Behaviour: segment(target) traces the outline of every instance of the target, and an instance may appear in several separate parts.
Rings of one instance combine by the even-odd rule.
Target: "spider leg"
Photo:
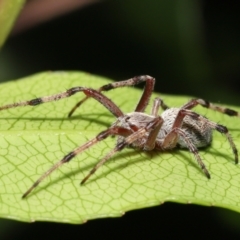
[[[35,106],[44,103],[48,102],[55,101],[69,97],[79,92],[83,92],[87,97],[92,97],[108,109],[114,116],[119,117],[124,115],[121,110],[117,107],[115,103],[114,103],[108,98],[98,91],[90,88],[80,87],[74,87],[72,88],[67,90],[67,91],[49,96],[46,96],[26,101],[10,104],[0,107],[0,111],[2,110],[23,106]]]
[[[158,116],[159,109],[160,107],[164,110],[168,110],[166,109],[170,108],[166,105],[165,104],[161,98],[157,97],[154,99],[154,101],[153,106],[151,111],[151,115],[156,116],[154,117]]]
[[[121,81],[116,82],[104,85],[97,90],[96,91],[100,92],[104,91],[108,91],[116,88],[128,86],[133,86],[138,84],[142,82],[146,82],[146,87],[145,85],[144,91],[140,99],[135,111],[139,112],[143,112],[148,104],[149,101],[154,88],[155,80],[153,77],[147,75],[143,75],[141,76],[137,76],[127,80]],[[72,115],[78,107],[79,107],[91,96],[86,96],[74,106],[70,112],[69,111],[68,117],[71,117]]]
[[[158,124],[159,125],[156,125],[154,129],[150,132],[146,142],[144,146],[143,150],[148,151],[150,151],[155,148],[156,141],[159,131],[162,126],[163,122],[163,120],[161,117],[160,120]]]
[[[213,104],[208,101],[201,99],[192,99],[186,104],[181,108],[186,109],[191,109],[198,105],[202,105],[200,106],[211,109],[227,115],[230,116],[235,116],[240,117],[240,113],[234,110],[220,106]]]
[[[192,152],[194,156],[204,173],[207,177],[209,179],[211,178],[209,173],[199,154],[197,147],[195,146],[187,136],[185,132],[180,128],[176,127],[177,128],[173,128],[169,134],[165,137],[164,141],[161,145],[161,147],[164,149],[168,149],[170,145],[172,149],[172,147],[174,143],[176,147],[178,136],[181,136],[184,140],[190,152]]]
[[[159,132],[162,126],[163,122],[162,116],[161,118],[160,116],[159,122],[154,129],[150,132],[146,142],[143,149],[146,151],[149,151],[155,148],[156,140]],[[165,110],[168,108],[164,103],[162,99],[158,97],[154,99],[153,107],[152,108],[151,115],[158,117],[158,112],[160,107]]]
[[[182,123],[183,125],[183,120],[185,116],[189,116],[193,118],[193,119],[197,121],[202,116],[198,114],[189,110],[184,109],[180,109],[176,118],[173,124],[172,129],[167,135],[161,145],[162,149],[171,149],[175,147],[177,145],[179,136],[181,136],[184,140],[189,150],[194,154],[195,158],[206,176],[210,179],[210,175],[198,152],[197,148],[188,137],[185,132],[181,129]]]
[[[186,109],[181,109],[178,114],[172,127],[172,129],[170,133],[166,136],[163,142],[160,147],[164,149],[171,149],[175,147],[177,143],[178,139],[178,136],[182,136],[182,137],[186,143],[189,149],[194,155],[197,161],[201,167],[207,177],[210,178],[210,174],[209,174],[198,153],[197,147],[192,143],[185,133],[181,128],[183,121],[183,120],[185,116],[189,116],[195,120],[198,121],[202,121],[207,123],[210,128],[224,134],[226,137],[232,149],[235,158],[235,162],[237,165],[238,161],[238,152],[236,146],[233,141],[233,140],[226,127],[211,121],[204,117],[196,113]],[[159,147],[158,144],[157,147]]]
[[[230,134],[227,128],[227,127],[224,126],[211,121],[203,117],[201,118],[206,121],[212,129],[213,129],[225,135],[229,143],[231,148],[234,155],[235,160],[235,164],[238,164],[238,151],[234,142],[231,135]]]
[[[117,144],[115,148],[110,152],[99,162],[95,165],[86,177],[82,180],[80,184],[82,185],[83,184],[88,180],[90,176],[94,174],[99,167],[100,167],[107,161],[116,153],[120,151],[127,146],[130,145],[137,140],[143,138],[147,132],[152,131],[159,125],[161,121],[161,117],[157,117],[151,121],[147,124],[146,123],[146,127],[141,128],[127,137],[122,141],[118,143]]]
[[[225,135],[232,149],[234,156],[236,165],[238,162],[238,152],[235,144],[227,128],[227,127],[224,126],[211,121],[208,119],[196,113],[189,110],[183,109],[181,110],[180,110],[174,124],[173,123],[173,128],[177,126],[182,123],[184,117],[187,115],[191,117],[197,121],[202,121],[207,123],[210,128],[219,132]]]
[[[72,115],[76,110],[78,108],[90,97],[86,96],[74,106],[68,114],[68,117],[71,117]],[[99,88],[97,91],[99,91],[100,92]]]
[[[95,144],[107,138],[108,136],[113,135],[120,135],[125,137],[130,135],[132,132],[129,130],[122,127],[116,126],[115,127],[107,129],[108,130],[103,131],[96,136],[96,137],[84,144],[80,146],[65,156],[58,162],[54,165],[47,171],[36,181],[34,183],[22,196],[22,198],[26,198],[29,193],[31,193],[33,189],[37,187],[40,183],[41,182],[54,171],[64,164],[68,162],[74,158],[74,157],[87,149],[91,147]]]

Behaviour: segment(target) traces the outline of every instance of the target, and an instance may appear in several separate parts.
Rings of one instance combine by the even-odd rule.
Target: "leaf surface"
[[[81,106],[75,113],[72,118],[67,118],[67,114],[71,109],[84,95],[80,93],[60,101],[43,104],[35,107],[27,106],[1,111],[0,138],[0,217],[26,221],[52,221],[74,223],[82,223],[90,219],[121,216],[124,212],[135,209],[158,205],[166,201],[185,203],[192,203],[210,206],[219,206],[240,212],[240,166],[234,164],[234,157],[225,136],[215,131],[213,142],[210,148],[200,150],[200,154],[211,175],[211,180],[207,179],[195,161],[191,153],[186,150],[175,150],[167,152],[151,152],[147,153],[132,149],[125,149],[116,155],[96,172],[82,187],[78,183],[86,176],[93,166],[115,146],[116,139],[111,137],[77,156],[69,163],[64,165],[49,176],[25,199],[21,199],[22,195],[32,184],[36,180],[55,163],[78,146],[94,137],[113,123],[116,119],[102,105],[91,99]],[[75,86],[81,86],[97,88],[104,84],[109,83],[109,79],[80,72],[45,72],[0,85],[0,105],[27,100],[42,96],[54,94]],[[135,108],[142,91],[132,87],[128,87],[111,91],[106,93],[124,112],[131,112]],[[239,150],[240,148],[239,138],[240,134],[240,119],[226,116],[197,106],[196,111],[206,116],[210,119],[228,127]],[[161,96],[169,106],[180,106],[188,101],[191,97]],[[160,95],[154,92],[153,98]],[[230,107],[239,111],[239,107]],[[146,112],[151,112],[149,106]]]

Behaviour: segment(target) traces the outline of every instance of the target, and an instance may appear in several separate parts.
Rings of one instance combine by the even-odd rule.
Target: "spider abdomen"
[[[206,121],[201,121],[202,116],[197,120],[192,118],[189,116],[185,116],[183,120],[183,122],[181,128],[185,133],[187,138],[189,138],[194,145],[198,148],[204,147],[209,146],[212,140],[212,130]],[[164,121],[158,135],[158,138],[163,139],[165,138],[167,134],[171,131],[174,123],[180,110],[180,108],[169,108],[162,113],[161,117],[162,117]],[[179,135],[178,144],[179,146],[183,148],[187,148],[187,145],[184,139],[180,136]]]

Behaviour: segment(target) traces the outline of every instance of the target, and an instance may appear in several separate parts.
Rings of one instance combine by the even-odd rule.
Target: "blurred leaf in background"
[[[13,26],[15,20],[23,6],[25,2],[25,0],[14,0],[10,1],[6,0],[1,0],[0,3],[0,50],[4,43],[4,42],[6,39]]]

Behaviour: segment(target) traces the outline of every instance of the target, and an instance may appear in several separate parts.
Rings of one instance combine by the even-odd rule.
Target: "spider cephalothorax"
[[[102,165],[116,153],[129,146],[141,149],[145,151],[150,151],[154,149],[162,151],[172,149],[178,146],[189,149],[193,154],[198,163],[207,177],[210,178],[210,175],[201,158],[198,152],[198,148],[210,145],[212,138],[212,130],[216,130],[225,135],[232,149],[236,163],[238,163],[238,153],[235,145],[226,127],[211,121],[191,110],[193,108],[198,105],[232,116],[239,116],[239,113],[233,110],[215,105],[203,99],[193,99],[179,108],[170,108],[159,98],[155,98],[150,115],[144,113],[149,101],[154,88],[155,80],[152,76],[145,75],[131,78],[127,80],[108,84],[103,86],[96,90],[84,87],[74,87],[64,92],[53,95],[7,105],[0,107],[0,110],[29,105],[34,106],[47,102],[63,99],[79,92],[83,92],[86,96],[72,108],[68,116],[70,117],[77,108],[89,98],[92,97],[104,106],[116,117],[116,121],[107,129],[101,132],[95,137],[66,155],[46,172],[23,194],[22,198],[24,198],[45,178],[55,170],[65,163],[70,161],[74,157],[95,144],[105,139],[109,136],[118,135],[116,146],[105,157],[101,159],[82,181],[81,185]],[[136,107],[134,112],[124,114],[114,102],[101,93],[103,91],[108,91],[115,88],[127,86],[132,86],[142,82],[146,83],[143,93]],[[159,108],[163,108],[163,113],[159,116]]]

